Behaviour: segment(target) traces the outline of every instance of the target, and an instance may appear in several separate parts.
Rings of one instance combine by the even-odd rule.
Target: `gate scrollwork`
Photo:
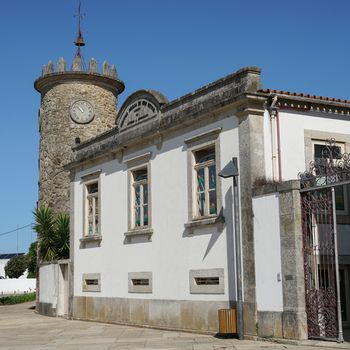
[[[322,150],[320,156],[310,163],[309,168],[305,171],[298,174],[302,189],[321,187],[327,185],[340,183],[350,181],[350,153],[341,153],[341,148],[334,138],[326,140],[325,145]]]

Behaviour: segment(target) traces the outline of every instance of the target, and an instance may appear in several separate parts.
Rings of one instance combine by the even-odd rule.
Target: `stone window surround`
[[[318,142],[324,142],[328,139],[334,138],[336,142],[342,145],[342,152],[350,152],[350,135],[346,134],[337,133],[314,130],[310,130],[306,129],[304,132],[305,159],[305,169],[308,170],[311,162],[314,161],[314,144]],[[348,209],[345,211],[337,211],[337,214],[342,216],[347,217],[348,213]],[[344,185],[344,200],[348,201],[348,195],[346,187]]]
[[[82,291],[85,292],[101,292],[101,274],[99,273],[85,273],[83,274],[82,275]],[[98,284],[96,285],[88,285],[86,284],[86,280],[97,280]]]
[[[80,240],[81,242],[98,241],[102,241],[101,228],[101,183],[100,179],[101,169],[87,173],[80,176],[83,187],[83,231],[82,236]],[[94,235],[88,235],[87,227],[88,223],[87,216],[87,199],[86,201],[87,193],[87,185],[89,185],[97,182],[98,186],[98,208],[99,216],[98,233],[100,234]]]
[[[194,154],[196,151],[210,147],[214,145],[215,149],[215,155],[216,173],[220,169],[220,145],[219,136],[222,130],[220,126],[184,140],[187,147],[187,176],[188,198],[188,222],[183,225],[187,228],[193,228],[199,226],[218,224],[224,222],[224,218],[222,216],[222,201],[221,178],[216,174],[217,178],[216,186],[217,200],[217,214],[199,218],[194,217],[195,207],[195,180],[194,167],[195,163]]]
[[[323,142],[328,139],[333,138],[339,143],[344,144],[344,152],[350,152],[350,135],[346,134],[328,132],[313,130],[304,130],[304,134],[305,156],[305,162],[306,170],[308,170],[310,162],[314,161],[313,160],[313,141],[321,141]]]
[[[189,278],[190,294],[225,294],[224,279],[224,268],[213,268],[211,269],[207,269],[189,270]],[[219,277],[219,285],[197,285],[194,279],[199,277],[201,278],[214,277]]]
[[[129,272],[128,275],[128,293],[152,293],[153,282],[152,279],[152,272]],[[149,283],[148,285],[134,285],[132,281],[134,279],[148,279]]]
[[[133,157],[124,160],[124,162],[128,168],[128,193],[127,197],[128,203],[128,231],[124,234],[129,239],[136,236],[148,236],[149,240],[153,233],[152,224],[152,202],[151,198],[152,194],[151,186],[151,170],[150,161],[152,154],[151,152],[146,152],[146,153]],[[148,225],[143,227],[135,227],[133,223],[133,205],[132,201],[133,195],[132,190],[133,192],[133,171],[137,170],[142,168],[147,168],[148,186]]]

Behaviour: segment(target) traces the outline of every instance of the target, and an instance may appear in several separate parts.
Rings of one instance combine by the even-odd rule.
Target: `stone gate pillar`
[[[283,301],[283,312],[282,316],[283,334],[283,338],[294,339],[307,339],[307,320],[305,308],[305,294],[304,271],[303,243],[301,205],[300,191],[300,183],[296,179],[279,184],[280,222],[281,251],[282,265]]]

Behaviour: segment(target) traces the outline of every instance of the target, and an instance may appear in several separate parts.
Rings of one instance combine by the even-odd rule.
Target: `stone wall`
[[[75,143],[77,137],[82,142],[113,128],[117,113],[117,97],[111,91],[95,85],[72,81],[71,83],[59,84],[50,89],[43,95],[39,115],[40,146],[39,169],[39,203],[42,205],[49,205],[57,212],[65,211],[69,213],[69,172],[63,169],[64,165],[70,162],[72,153],[71,148]],[[87,100],[93,104],[95,112],[95,117],[89,124],[77,124],[71,119],[69,111],[71,104],[77,100]]]
[[[141,299],[111,298],[101,297],[74,297],[73,306],[73,319],[89,320],[112,323],[145,326],[167,329],[186,330],[192,330],[213,333],[218,333],[218,310],[221,309],[229,308],[229,301],[193,301],[165,300]]]

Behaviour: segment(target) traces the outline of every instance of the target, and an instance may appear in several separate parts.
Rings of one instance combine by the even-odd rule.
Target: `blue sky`
[[[101,65],[105,58],[116,65],[120,78],[126,83],[126,89],[119,99],[121,104],[129,94],[138,89],[147,88],[159,90],[171,100],[224,76],[244,66],[253,65],[262,68],[262,87],[323,95],[340,98],[349,98],[348,85],[350,78],[350,40],[348,20],[350,5],[349,0],[295,0],[291,1],[253,0],[249,1],[239,0],[150,0],[146,1],[82,0],[82,9],[86,14],[82,26],[87,44],[83,52],[86,61],[94,56]],[[73,16],[78,4],[77,0],[16,0],[3,2],[0,13],[1,115],[1,133],[0,142],[2,198],[0,209],[0,253],[15,252],[17,248],[17,233],[1,236],[3,232],[31,223],[33,219],[32,213],[37,199],[37,180],[38,136],[37,115],[41,96],[33,89],[33,82],[40,75],[42,66],[51,59],[56,63],[61,55],[71,62],[75,51],[73,44],[76,32],[76,21]],[[33,236],[30,227],[19,231],[18,240],[19,251],[26,251]]]

